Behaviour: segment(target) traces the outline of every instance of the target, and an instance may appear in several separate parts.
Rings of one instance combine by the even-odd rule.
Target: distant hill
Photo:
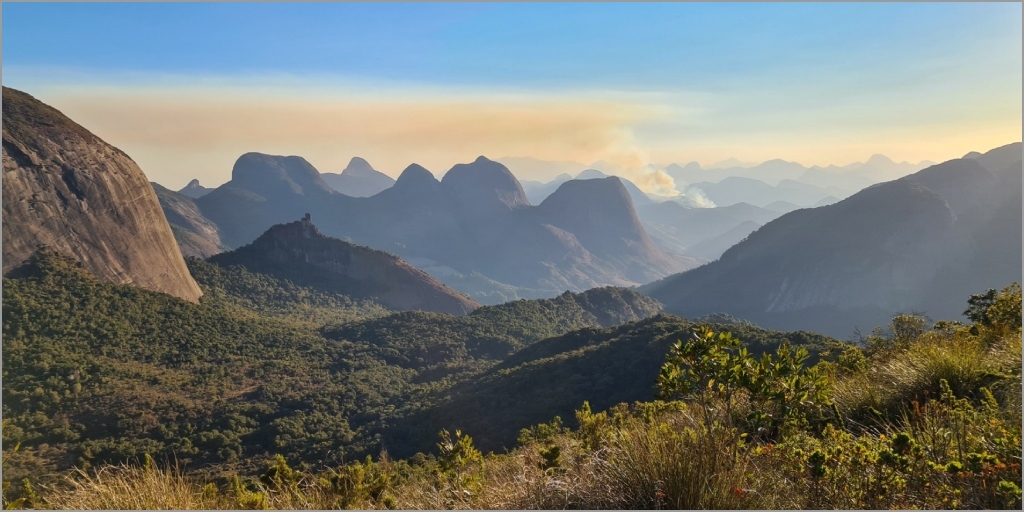
[[[211,188],[203,187],[200,183],[198,179],[193,179],[184,187],[176,192],[179,194],[192,199],[196,199],[208,193],[214,189]]]
[[[705,168],[693,161],[683,166],[672,164],[666,166],[665,171],[676,180],[677,186],[691,185],[700,182],[717,183],[729,177],[755,179],[776,187],[781,180],[792,180],[822,188],[834,187],[852,191],[856,191],[873,184],[903,177],[934,164],[926,160],[918,163],[901,162],[897,163],[882,155],[874,155],[866,161],[842,166],[831,165],[824,167],[817,166],[807,167],[795,162],[789,162],[779,159],[766,161],[759,164],[745,163],[730,159]]]
[[[773,186],[756,179],[733,176],[726,178],[718,182],[700,182],[687,186],[686,190],[699,190],[718,206],[728,206],[742,202],[764,207],[769,204],[782,201],[792,203],[803,207],[810,206],[829,196],[847,197],[856,191],[837,187],[824,188],[788,179],[781,180],[777,185]]]
[[[661,244],[671,246],[677,253],[690,254],[691,249],[703,243],[716,239],[725,240],[732,235],[726,235],[747,222],[762,225],[782,215],[782,213],[744,203],[738,203],[727,207],[705,208],[687,208],[674,201],[667,201],[638,208],[638,214],[653,238],[659,239]]]
[[[721,234],[704,240],[687,248],[687,254],[711,261],[718,259],[724,252],[734,245],[740,242],[763,225],[753,221],[744,221],[735,227]]]
[[[578,192],[564,194],[542,206],[531,206],[520,183],[502,164],[480,157],[471,163],[456,165],[439,181],[428,170],[414,164],[405,169],[393,186],[367,198],[350,197],[331,190],[312,166],[299,157],[279,157],[252,153],[243,155],[235,165],[232,180],[196,201],[203,215],[215,223],[228,247],[237,247],[252,240],[269,227],[311,213],[325,235],[384,250],[415,261],[430,261],[465,276],[476,272],[500,284],[544,291],[549,295],[607,285],[632,286],[694,266],[697,261],[672,255],[643,241],[647,236],[642,225],[634,221],[634,207],[628,196],[611,189],[623,187],[618,180],[582,191],[610,199],[601,218],[634,231],[603,238],[598,220],[580,217],[570,226],[549,212],[564,211],[559,202],[588,203],[587,197],[576,199]]]
[[[637,215],[630,196],[621,179],[616,177],[607,177],[602,179],[572,180],[563,184],[537,208],[537,212],[548,224],[574,234],[575,238],[592,254],[616,266],[622,275],[632,281],[641,281],[644,275],[653,275],[678,264],[678,258],[657,248],[648,236]]]
[[[340,174],[330,173],[321,174],[322,178],[333,190],[352,197],[367,197],[372,196],[394,185],[395,180],[389,176],[373,169],[367,161],[359,157],[353,157],[347,166]]]
[[[917,311],[935,318],[957,318],[962,310],[961,297],[1021,281],[1020,143],[971,159],[960,159],[938,164],[901,179],[873,186],[833,205],[793,211],[765,225],[711,264],[647,285],[641,289],[666,305],[666,311],[691,317],[721,311],[774,328],[804,327],[847,338],[857,326],[864,332],[884,323],[895,313]],[[987,161],[994,167],[1014,158],[1018,159],[1007,167],[994,171],[982,165]]]
[[[203,293],[190,275],[156,195],[141,169],[123,152],[105,142],[55,109],[20,91],[3,87],[3,271],[6,276],[31,259],[43,247],[75,259],[101,280],[119,284],[130,284],[196,302]]]
[[[579,293],[568,292],[551,299],[519,300],[499,305],[482,307],[461,318],[427,313],[402,313],[364,322],[325,326],[320,332],[329,339],[348,340],[373,346],[389,364],[414,369],[445,365],[464,358],[500,360],[538,340],[583,328],[610,327],[647,318],[660,312],[660,303],[629,289],[606,287]]]
[[[222,266],[241,265],[253,272],[271,275],[322,291],[341,294],[355,298],[370,298],[387,307],[397,310],[416,310],[463,315],[477,308],[479,304],[446,287],[424,272],[409,265],[393,255],[322,235],[308,217],[299,221],[273,226],[250,245],[211,257],[209,261]]]
[[[462,317],[426,312],[387,313],[378,304],[316,289],[241,267],[189,259],[189,265],[206,293],[198,305],[135,287],[101,282],[67,258],[43,252],[30,272],[3,279],[3,351],[6,440],[20,444],[19,457],[5,458],[4,477],[48,475],[86,462],[95,465],[151,456],[158,460],[176,460],[200,471],[212,464],[227,464],[239,471],[264,472],[263,461],[277,453],[312,465],[325,461],[333,466],[392,448],[381,439],[392,426],[433,404],[434,394],[493,366],[513,350],[578,328],[610,326],[655,315],[660,307],[656,301],[628,289],[607,288],[482,308]],[[431,451],[437,432],[430,424],[420,428],[429,439],[415,451]]]
[[[587,164],[571,161],[550,161],[529,157],[502,157],[495,160],[504,165],[521,181],[535,181],[546,183],[556,178],[557,175],[566,174],[574,176],[588,168]],[[533,204],[539,204],[538,200]]]
[[[395,456],[408,456],[435,441],[432,432],[444,428],[472,433],[474,442],[480,449],[497,451],[514,446],[520,429],[547,422],[558,415],[570,426],[577,426],[573,414],[587,400],[595,411],[604,410],[619,403],[654,400],[658,373],[671,344],[686,338],[694,325],[685,319],[668,315],[657,316],[609,328],[584,329],[535,342],[482,373],[438,394],[436,405],[401,421],[385,434],[384,442]],[[842,346],[837,340],[811,332],[778,332],[747,325],[732,324],[713,328],[731,331],[754,355],[774,350],[785,340],[808,349],[816,360],[822,351]]]
[[[229,249],[220,239],[219,230],[213,222],[203,216],[198,207],[192,199],[180,193],[174,192],[156,183],[151,183],[174,236],[183,255],[204,259]]]
[[[610,175],[596,169],[587,169],[579,173],[575,178],[566,174],[560,175],[550,182],[542,184],[533,184],[529,190],[524,187],[531,204],[539,204],[556,190],[564,183],[571,180],[579,180],[602,179],[609,177]],[[622,177],[618,177],[626,189],[635,206],[645,205],[653,202],[650,196],[644,192],[630,180]]]

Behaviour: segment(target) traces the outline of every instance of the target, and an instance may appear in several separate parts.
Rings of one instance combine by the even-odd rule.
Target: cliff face
[[[151,290],[170,294],[189,301],[197,301],[202,292],[189,273],[153,190],[142,171],[126,154],[103,141],[53,108],[20,91],[3,87],[3,210],[2,229],[4,274],[20,266],[44,246],[77,260],[101,280],[121,284],[130,284]]]
[[[213,256],[210,261],[220,265],[242,265],[255,272],[265,273],[288,279],[306,286],[359,298],[371,298],[390,308],[398,310],[418,310],[452,314],[458,316],[469,313],[481,305],[445,286],[421,270],[415,268],[393,255],[325,236],[317,230],[308,217],[300,221],[273,226],[251,244],[230,252]]]

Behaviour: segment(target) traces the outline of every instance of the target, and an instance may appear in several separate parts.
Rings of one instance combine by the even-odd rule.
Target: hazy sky
[[[779,158],[809,165],[847,164],[880,152],[898,161],[943,160],[1021,140],[1022,115],[1021,3],[776,4],[766,3],[549,4],[245,3],[90,4],[3,3],[3,82],[49,103],[133,157],[152,180],[177,189],[194,176],[211,186],[227,181],[233,161],[245,151],[303,155],[322,172],[340,172],[351,156],[364,156],[379,170],[395,177],[408,163],[418,162],[440,176],[453,164],[477,157],[530,156],[547,160],[608,161],[637,170],[651,163],[698,161],[706,165],[732,157],[748,162]]]

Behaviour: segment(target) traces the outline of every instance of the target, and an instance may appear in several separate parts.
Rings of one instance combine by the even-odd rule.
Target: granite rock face
[[[3,87],[3,209],[2,230],[4,275],[22,265],[40,249],[45,247],[75,259],[101,280],[119,284],[129,284],[196,302],[203,293],[189,272],[153,189],[140,168],[123,152],[105,142],[55,109],[22,92]]]

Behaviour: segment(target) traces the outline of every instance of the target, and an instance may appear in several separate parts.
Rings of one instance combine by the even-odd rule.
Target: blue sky
[[[3,3],[3,82],[54,104],[107,139],[155,168],[166,169],[156,133],[148,143],[142,134],[121,137],[115,97],[132,96],[132,109],[175,110],[158,106],[200,96],[249,97],[256,106],[291,96],[335,104],[359,95],[361,116],[398,118],[386,102],[442,104],[456,110],[470,108],[458,101],[472,96],[474,110],[492,105],[496,122],[473,118],[484,125],[507,125],[510,110],[534,109],[522,123],[547,123],[540,112],[603,110],[609,119],[580,119],[573,129],[592,123],[608,123],[603,142],[529,153],[531,140],[509,145],[510,134],[498,129],[491,144],[482,137],[478,151],[456,146],[424,155],[435,168],[483,154],[498,156],[536,156],[550,159],[621,158],[646,162],[787,159],[811,164],[846,163],[880,152],[911,160],[939,160],[1021,139],[1021,5],[964,3],[797,3],[564,3],[481,4],[387,3],[175,3],[105,4]],[[398,146],[416,134],[389,142],[383,136],[321,154],[314,165],[334,167],[353,154],[376,156],[391,175],[419,156]],[[271,149],[318,151],[308,146],[281,144]],[[225,154],[245,144],[240,140],[220,145]],[[363,108],[370,103],[383,105],[381,117]],[[215,140],[195,149],[212,154]],[[337,111],[340,116],[354,115],[351,105]],[[586,136],[584,132],[566,135],[574,141]],[[206,166],[225,165],[211,156]],[[268,123],[286,121],[268,113]],[[95,105],[113,108],[104,114]]]

